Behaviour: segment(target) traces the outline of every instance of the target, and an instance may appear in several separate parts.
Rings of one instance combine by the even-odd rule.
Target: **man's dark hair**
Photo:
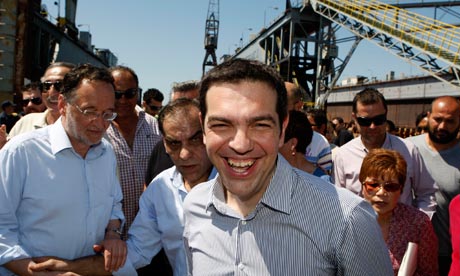
[[[307,116],[302,112],[293,110],[289,112],[289,121],[287,127],[285,131],[285,136],[284,141],[285,143],[292,138],[297,138],[298,141],[296,147],[296,151],[305,154],[307,146],[311,143],[313,132],[309,121]]]
[[[108,70],[104,68],[97,67],[90,64],[83,64],[73,69],[66,74],[63,80],[63,84],[61,92],[67,101],[71,102],[75,95],[75,91],[77,87],[81,84],[83,80],[96,81],[100,81],[105,82],[111,84],[114,88],[114,80],[112,76]]]
[[[166,117],[172,114],[179,113],[181,113],[184,118],[186,116],[191,113],[189,112],[192,108],[196,108],[200,111],[200,104],[197,99],[180,98],[176,100],[171,102],[170,102],[161,109],[158,115],[158,123],[160,132],[164,135],[165,135],[163,125],[164,121]]]
[[[223,63],[212,69],[204,76],[201,82],[200,93],[200,104],[202,120],[203,122],[207,112],[206,95],[210,87],[216,84],[225,83],[237,84],[246,81],[259,81],[264,83],[270,87],[276,90],[277,96],[276,109],[279,119],[280,129],[282,129],[282,124],[287,115],[287,94],[283,79],[275,69],[258,61],[241,59],[233,59]]]
[[[386,122],[388,126],[388,131],[391,132],[396,131],[396,127],[393,121],[389,120],[386,121]]]
[[[318,109],[309,109],[311,110],[307,111],[307,115],[312,117],[315,123],[315,124],[318,128],[322,126],[322,125],[326,125],[327,126],[328,121],[326,112],[324,110]]]
[[[306,93],[303,88],[297,85],[295,85],[292,89],[292,94],[290,95],[292,98],[291,100],[294,104],[300,101],[303,101],[305,97]]]
[[[335,117],[331,119],[333,120],[331,121],[337,120],[339,124],[343,124],[344,122],[343,118],[341,117]]]
[[[160,90],[159,90],[155,88],[149,88],[143,95],[143,101],[147,103],[148,104],[152,99],[156,101],[161,102],[164,100],[164,97]]]
[[[137,74],[134,71],[134,70],[129,67],[125,66],[117,65],[119,66],[115,66],[111,67],[108,69],[110,73],[114,72],[115,71],[125,71],[130,73],[133,77],[136,83],[136,86],[139,87],[139,82]]]
[[[21,87],[21,93],[24,92],[26,92],[32,90],[40,90],[38,91],[42,92],[42,87],[40,82],[31,82]]]
[[[416,116],[416,122],[415,126],[417,127],[422,120],[426,117],[427,117],[427,111],[424,111],[422,112]]]
[[[368,87],[364,89],[354,96],[353,103],[352,107],[353,113],[357,114],[357,103],[359,102],[363,105],[368,105],[375,104],[380,102],[382,103],[385,110],[385,114],[386,114],[388,110],[386,101],[383,95],[377,89]]]
[[[190,81],[178,82],[173,83],[172,86],[171,90],[173,93],[176,92],[184,92],[192,90],[199,89],[199,81],[193,80]]]

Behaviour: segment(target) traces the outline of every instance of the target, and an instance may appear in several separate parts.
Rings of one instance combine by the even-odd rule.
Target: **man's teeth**
[[[252,166],[254,163],[254,161],[236,161],[228,160],[229,165],[234,168],[243,168]]]

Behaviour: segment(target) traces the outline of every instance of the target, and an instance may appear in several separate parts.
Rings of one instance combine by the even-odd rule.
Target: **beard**
[[[430,140],[434,142],[434,143],[443,144],[447,144],[453,141],[457,138],[458,131],[460,130],[460,126],[458,127],[457,127],[455,131],[451,132],[449,132],[445,130],[433,130],[430,126],[428,133]]]

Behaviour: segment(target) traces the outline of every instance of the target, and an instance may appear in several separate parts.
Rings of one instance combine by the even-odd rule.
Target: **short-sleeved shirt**
[[[395,150],[399,152],[404,158],[407,164],[407,172],[406,181],[399,201],[407,205],[414,206],[426,212],[427,214],[432,215],[436,207],[435,194],[437,190],[437,186],[427,169],[418,150],[412,143],[393,135],[387,133],[386,138],[381,148]],[[359,174],[364,157],[367,155],[368,151],[362,142],[361,135],[345,144],[337,150],[334,156],[333,167],[333,178],[335,185],[346,188],[356,194],[362,196],[362,185],[359,180]]]
[[[139,199],[144,189],[144,180],[149,158],[154,146],[161,140],[161,136],[159,132],[157,119],[143,111],[138,111],[138,119],[134,141],[132,150],[121,133],[112,123],[107,130],[107,135],[115,151],[119,173],[120,181],[123,194],[123,211],[126,218],[126,222],[123,231],[125,237],[129,228],[137,213],[139,206]]]

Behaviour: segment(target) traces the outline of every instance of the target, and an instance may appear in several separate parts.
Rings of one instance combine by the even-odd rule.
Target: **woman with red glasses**
[[[428,216],[414,207],[403,204],[398,202],[406,179],[407,164],[401,154],[396,151],[378,148],[370,151],[363,161],[360,172],[359,179],[363,186],[363,196],[370,203],[377,214],[377,219],[382,231],[383,236],[388,248],[390,256],[393,266],[394,274],[397,275],[409,242],[415,243],[418,247],[417,254],[417,266],[413,275],[438,275],[437,243],[437,239]]]

